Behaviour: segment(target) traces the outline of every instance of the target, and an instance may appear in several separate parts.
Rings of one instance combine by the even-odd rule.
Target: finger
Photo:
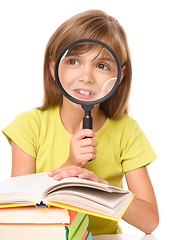
[[[77,162],[81,164],[83,163],[87,163],[90,159],[95,160],[96,158],[97,150],[93,147],[82,147],[80,151],[76,157]]]
[[[98,144],[98,143],[95,139],[91,138],[86,138],[82,140],[82,142],[81,140],[79,144],[81,148],[82,147],[91,146],[95,148]]]
[[[83,168],[79,167],[76,167],[72,166],[72,167],[64,169],[58,173],[59,174],[54,175],[54,179],[57,180],[61,180],[63,178],[76,177],[83,172]]]
[[[83,130],[79,130],[76,134],[74,134],[72,138],[76,140],[81,140],[85,137],[87,137],[92,138],[96,136],[96,134],[93,130],[89,129],[81,129]]]
[[[81,172],[78,176],[79,178],[86,179],[88,180],[97,182],[98,180],[98,178],[93,172],[86,169],[85,170]]]
[[[101,178],[96,175],[91,171],[87,170],[84,170],[83,172],[78,175],[78,177],[82,179],[86,179],[92,181],[105,184],[108,185],[110,185],[106,180]]]
[[[95,147],[88,145],[90,146],[84,145],[81,144],[81,145],[75,153],[75,158],[78,162],[82,162],[86,160],[87,161],[91,159],[91,156],[94,160],[96,158],[97,150]],[[90,158],[87,159],[88,155]]]
[[[77,155],[76,157],[76,161],[77,165],[83,167],[81,168],[87,167],[87,162],[92,159],[93,160],[97,159],[96,158],[96,154],[92,153],[85,153],[83,154]]]
[[[96,154],[97,153],[97,149],[95,147],[91,146],[88,146],[81,148],[81,154],[88,154],[86,153]]]
[[[82,165],[82,167],[84,163],[85,164],[90,160],[95,160],[96,158],[96,154],[92,153],[88,153],[81,155],[80,162]]]
[[[86,179],[92,181],[94,181],[94,177],[92,175],[90,171],[86,171],[81,173],[77,176],[82,179]]]
[[[80,127],[79,129],[82,130],[83,122],[81,120]]]
[[[51,177],[52,177],[59,172],[56,170],[52,170],[54,171],[48,172],[48,176]]]
[[[50,172],[48,172],[48,176],[51,177],[52,177],[62,171],[62,169],[65,169],[69,167],[61,168],[62,167],[58,168]]]
[[[54,170],[48,173],[48,176],[53,177],[58,174],[63,172],[67,172],[71,169],[76,168],[76,166],[72,165],[71,166],[65,167],[61,167]]]

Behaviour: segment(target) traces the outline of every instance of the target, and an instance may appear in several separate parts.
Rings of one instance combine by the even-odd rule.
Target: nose
[[[81,72],[78,79],[79,82],[82,82],[86,84],[90,84],[94,83],[95,80],[93,74],[92,69],[88,67],[83,67],[81,70]]]

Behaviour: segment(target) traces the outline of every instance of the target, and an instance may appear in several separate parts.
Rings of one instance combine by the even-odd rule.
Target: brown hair
[[[128,102],[131,84],[132,73],[130,53],[127,41],[127,38],[123,28],[116,19],[108,15],[104,12],[99,10],[88,10],[88,11],[78,14],[69,19],[60,26],[54,33],[50,39],[48,43],[45,51],[44,64],[44,95],[43,104],[40,108],[40,110],[44,110],[50,107],[55,105],[62,104],[63,97],[54,80],[51,74],[49,67],[49,61],[50,55],[55,62],[58,55],[63,48],[68,44],[78,39],[87,38],[91,38],[100,40],[105,42],[112,47],[118,56],[119,59],[122,66],[126,65],[126,73],[114,94],[110,98],[104,102],[100,104],[100,108],[103,110],[107,117],[112,118],[119,118],[123,113],[128,114]]]

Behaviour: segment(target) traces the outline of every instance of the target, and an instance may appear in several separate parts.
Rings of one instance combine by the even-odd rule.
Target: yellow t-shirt
[[[108,118],[102,127],[96,134],[95,138],[98,142],[97,151],[97,157],[95,161],[88,162],[87,169],[92,171],[100,177],[105,179],[113,185],[118,187],[123,188],[123,180],[124,172],[138,168],[148,164],[156,158],[155,154],[144,134],[139,127],[136,121],[124,114],[117,120],[112,120]],[[43,111],[36,109],[21,113],[14,119],[12,123],[7,126],[3,131],[9,142],[12,140],[24,151],[30,155],[36,158],[36,172],[48,172],[61,166],[68,159],[70,144],[70,139],[72,136],[64,127],[61,121],[59,109],[59,106]],[[121,230],[116,222],[106,220],[94,217],[90,217],[90,222],[88,230],[93,234],[112,233],[121,233]]]

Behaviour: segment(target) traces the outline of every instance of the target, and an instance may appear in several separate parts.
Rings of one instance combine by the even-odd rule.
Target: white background
[[[90,9],[100,9],[115,17],[125,29],[128,39],[132,57],[133,71],[133,79],[130,102],[132,117],[138,122],[154,149],[158,157],[152,164],[147,167],[156,193],[160,214],[160,224],[158,228],[154,233],[157,236],[170,231],[172,226],[171,221],[173,212],[172,207],[172,182],[171,171],[173,159],[172,154],[173,142],[172,111],[173,95],[172,97],[173,81],[172,67],[173,63],[173,27],[172,0],[147,0],[143,1],[135,0],[102,0],[86,1],[32,0],[28,1],[16,0],[8,0],[0,2],[0,129],[3,129],[20,112],[34,108],[41,102],[43,95],[43,81],[42,79],[44,50],[49,39],[58,26],[70,17],[80,12]],[[11,148],[2,133],[0,133],[0,180],[6,177],[10,177],[11,165]],[[120,220],[124,233],[140,233],[140,231]]]

